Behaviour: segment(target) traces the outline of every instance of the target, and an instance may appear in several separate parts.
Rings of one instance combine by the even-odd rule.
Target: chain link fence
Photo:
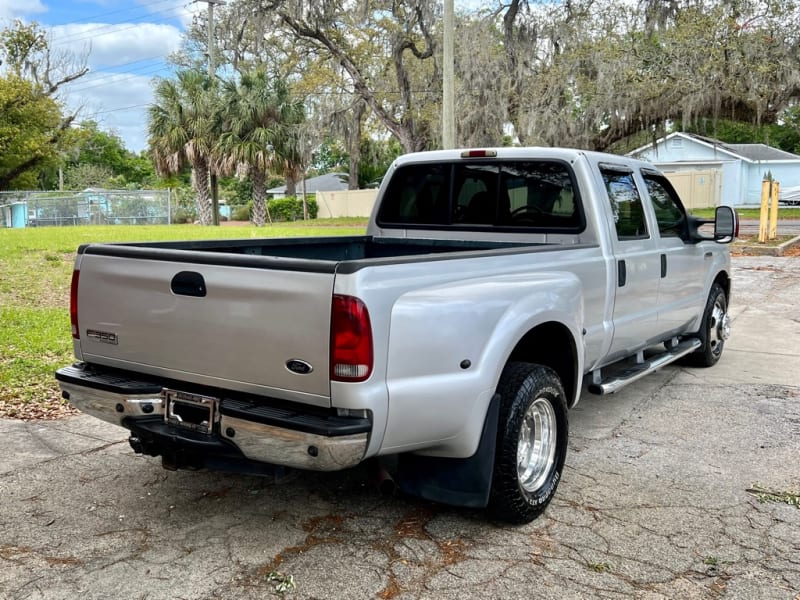
[[[175,219],[176,213],[179,209],[170,190],[120,190],[88,189],[80,192],[35,192],[31,191],[9,192],[0,192],[0,227],[30,227],[98,224],[102,225],[171,224]]]

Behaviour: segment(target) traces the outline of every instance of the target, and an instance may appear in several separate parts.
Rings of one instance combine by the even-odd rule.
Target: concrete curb
[[[800,245],[800,234],[777,246],[755,245],[735,246],[731,248],[733,252],[746,255],[767,256],[775,256],[782,257],[787,249]]]

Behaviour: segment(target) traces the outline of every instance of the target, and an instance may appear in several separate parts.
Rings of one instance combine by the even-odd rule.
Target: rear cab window
[[[566,163],[555,160],[472,160],[464,162],[408,164],[397,169],[387,187],[377,219],[378,225],[382,227],[484,229],[554,231],[568,233],[579,233],[585,229],[585,218],[573,173]]]

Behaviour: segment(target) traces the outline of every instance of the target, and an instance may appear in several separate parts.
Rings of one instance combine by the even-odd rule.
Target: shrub
[[[232,206],[231,220],[236,221],[248,221],[250,217],[252,202],[248,202],[247,204],[239,206]]]
[[[182,207],[179,207],[175,210],[174,210],[171,222],[175,224],[180,224],[189,223],[193,222],[196,218],[196,211]]]
[[[301,198],[293,197],[271,199],[267,202],[271,218],[275,221],[294,221],[303,219],[303,207]],[[315,198],[307,197],[308,214],[310,219],[316,219],[318,212],[318,206]]]

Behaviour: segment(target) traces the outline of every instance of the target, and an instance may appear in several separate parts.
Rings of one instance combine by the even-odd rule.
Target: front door
[[[705,280],[712,256],[702,244],[692,243],[689,237],[688,224],[685,210],[674,188],[664,176],[654,171],[643,170],[642,174],[650,199],[657,225],[661,249],[661,276],[659,284],[658,301],[659,311],[658,318],[661,329],[665,332],[685,332],[700,313],[705,305]]]

